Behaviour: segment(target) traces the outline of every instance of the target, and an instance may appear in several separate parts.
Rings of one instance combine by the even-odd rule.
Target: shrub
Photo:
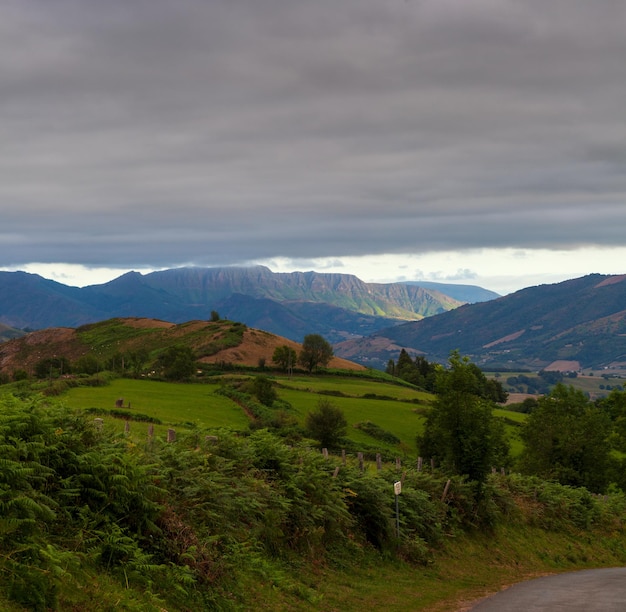
[[[347,431],[347,422],[342,411],[328,400],[322,399],[317,403],[317,409],[308,413],[306,417],[306,422],[305,426],[308,433],[312,438],[318,441],[322,447],[331,448],[336,448]]]

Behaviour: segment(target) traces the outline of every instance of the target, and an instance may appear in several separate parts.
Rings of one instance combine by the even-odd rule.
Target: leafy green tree
[[[275,388],[272,382],[267,377],[261,376],[256,376],[252,384],[252,392],[259,402],[266,406],[271,407],[278,396]]]
[[[608,483],[610,460],[610,446],[608,442],[610,431],[610,419],[606,412],[593,405],[587,398],[583,392],[559,383],[555,387],[550,394],[539,399],[536,407],[530,414],[520,433],[524,445],[519,464],[522,471],[542,478],[556,480],[564,485],[583,486],[594,492],[604,491]]]
[[[217,322],[220,320],[220,316],[218,311],[214,310],[212,310],[210,314],[210,318],[211,322]]]
[[[295,349],[286,345],[282,345],[275,348],[272,358],[272,362],[278,366],[281,370],[286,371],[290,370],[297,362],[297,355]]]
[[[319,366],[326,366],[333,356],[333,350],[331,345],[319,334],[310,334],[305,336],[302,345],[302,349],[299,355],[298,363],[311,372]]]
[[[170,346],[158,358],[157,363],[163,376],[169,380],[184,380],[189,378],[195,373],[195,359],[194,354],[191,348],[186,346]]]
[[[322,399],[318,402],[316,410],[309,412],[306,417],[305,426],[308,433],[312,438],[319,441],[321,446],[327,448],[334,448],[338,446],[340,441],[345,435],[347,431],[347,421],[342,411],[330,401],[326,399]]]
[[[71,369],[69,360],[66,357],[63,356],[59,357],[51,357],[42,359],[35,364],[35,376],[40,379],[49,378],[57,378],[62,375],[70,373]]]
[[[102,367],[100,363],[96,357],[92,355],[83,355],[75,361],[72,365],[72,371],[78,374],[86,374],[91,375],[95,374],[100,371]]]
[[[149,352],[145,349],[137,349],[137,350],[128,352],[126,357],[127,367],[131,370],[133,377],[139,377],[145,369],[147,363],[149,359]]]
[[[508,444],[505,437],[503,425],[493,414],[492,403],[483,397],[480,390],[481,382],[477,376],[476,370],[466,357],[462,358],[456,350],[449,358],[449,370],[440,370],[437,375],[437,397],[426,419],[424,434],[418,438],[418,446],[421,454],[426,457],[431,457],[447,469],[461,475],[465,475],[472,481],[483,482],[493,466],[506,464],[508,460]]]

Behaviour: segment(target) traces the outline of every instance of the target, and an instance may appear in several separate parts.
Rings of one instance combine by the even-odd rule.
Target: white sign
[[[400,496],[402,483],[399,481],[394,483],[394,493],[397,497],[399,494]]]

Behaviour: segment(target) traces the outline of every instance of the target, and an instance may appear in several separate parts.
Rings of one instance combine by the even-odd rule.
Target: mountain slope
[[[0,343],[5,341],[23,336],[26,332],[0,323]]]
[[[23,272],[0,272],[0,322],[16,328],[42,328],[54,326],[76,325],[105,318],[105,311],[95,304],[86,303],[83,297],[84,293],[82,289],[64,285],[37,275]]]
[[[494,292],[475,285],[466,285],[425,281],[405,281],[405,284],[418,286],[430,290],[435,290],[440,292],[464,303],[474,303],[488,301],[499,298],[500,295]]]
[[[350,338],[366,336],[399,323],[395,319],[357,313],[324,303],[302,302],[279,302],[265,298],[255,298],[239,294],[233,294],[224,300],[217,303],[216,308],[222,316],[232,320],[245,321],[247,325],[286,337],[301,339],[308,333],[319,333],[332,343],[340,342]]]
[[[483,367],[529,367],[539,369],[557,360],[578,361],[581,367],[605,367],[626,361],[626,276],[608,276],[595,274],[556,284],[528,288],[492,301],[469,305],[417,322],[407,323],[378,332],[366,339],[337,344],[336,353],[361,362],[363,357],[372,358],[371,347],[374,341],[378,347],[377,358],[379,365],[388,359],[398,357],[384,348],[385,344],[395,347],[399,346],[424,354],[431,360],[445,361],[451,350],[457,349]]]

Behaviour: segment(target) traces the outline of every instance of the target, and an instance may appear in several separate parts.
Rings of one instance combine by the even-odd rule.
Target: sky
[[[300,270],[351,273],[368,282],[430,280],[478,285],[502,293],[593,273],[626,274],[626,2],[619,0],[223,0],[3,0],[0,11],[0,270],[25,270],[72,285],[98,284],[133,269],[141,272],[182,266],[265,265],[277,272]]]

